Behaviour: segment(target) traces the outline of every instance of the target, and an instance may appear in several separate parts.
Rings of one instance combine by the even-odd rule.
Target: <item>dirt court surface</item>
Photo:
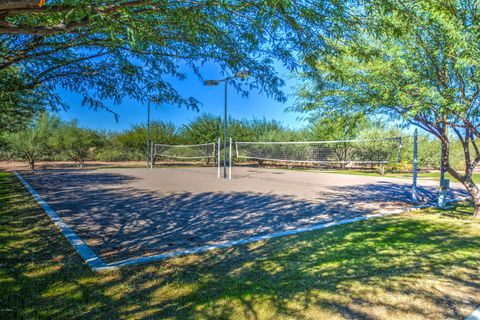
[[[113,262],[123,259],[169,252],[230,241],[376,213],[381,213],[411,207],[411,180],[377,177],[290,170],[249,168],[234,168],[233,180],[217,179],[217,171],[213,168],[100,169],[96,170],[42,170],[34,172],[22,171],[22,175],[60,216],[87,244],[104,262]],[[419,180],[419,191],[423,204],[436,202],[437,181]],[[453,183],[451,197],[463,194],[461,185]]]

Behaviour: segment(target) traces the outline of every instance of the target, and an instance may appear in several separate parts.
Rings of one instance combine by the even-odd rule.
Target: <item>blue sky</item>
[[[79,126],[116,131],[121,131],[135,124],[146,122],[147,114],[147,106],[134,101],[128,100],[123,101],[121,105],[111,106],[119,116],[118,123],[112,114],[104,110],[94,111],[81,106],[81,98],[68,92],[61,92],[62,96],[69,105],[70,109],[59,113],[61,118],[67,120],[78,119]],[[207,87],[194,75],[186,71],[187,78],[182,81],[174,80],[172,83],[178,91],[187,96],[193,96],[204,105],[198,112],[184,108],[168,105],[152,108],[152,120],[170,121],[178,125],[183,125],[202,113],[209,113],[217,115],[223,115],[223,104],[224,90],[223,85],[214,87]],[[300,128],[304,123],[301,119],[302,114],[284,111],[294,102],[291,96],[286,103],[281,103],[256,91],[251,92],[247,98],[243,97],[230,87],[228,94],[228,103],[229,115],[235,118],[260,118],[275,119],[292,128]],[[288,94],[292,93],[295,82],[282,67],[278,66],[279,73],[286,83],[282,90]],[[206,79],[218,79],[222,77],[220,70],[214,66],[210,65],[203,68],[202,73]]]

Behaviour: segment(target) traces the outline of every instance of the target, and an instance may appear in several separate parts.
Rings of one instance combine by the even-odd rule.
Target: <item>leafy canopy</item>
[[[0,135],[10,132],[18,131],[26,127],[29,123],[34,115],[44,110],[48,103],[47,93],[41,88],[37,88],[33,90],[29,89],[21,89],[24,84],[24,79],[22,79],[21,74],[17,68],[0,69]]]
[[[91,154],[94,148],[101,145],[101,139],[96,130],[80,128],[75,120],[70,122],[64,122],[60,124],[53,134],[51,140],[52,147],[60,154],[64,154],[71,160],[75,162],[78,167],[82,168],[84,162]]]
[[[42,157],[52,153],[52,139],[61,122],[61,120],[56,116],[52,116],[47,113],[42,113],[36,117],[32,123],[26,128],[21,131],[6,135],[7,147],[7,152],[11,158],[19,158],[28,162],[32,170],[34,169],[36,161]]]
[[[172,79],[183,79],[188,71],[193,71],[202,81],[201,68],[205,63],[217,65],[228,76],[246,68],[252,75],[246,88],[238,79],[232,81],[236,88],[246,94],[248,89],[255,87],[278,100],[284,100],[285,96],[279,89],[284,83],[275,70],[275,64],[280,63],[290,70],[298,68],[301,62],[313,61],[314,49],[324,45],[322,33],[333,29],[342,21],[343,7],[336,1],[209,1],[124,0],[120,1],[47,1],[45,6],[39,7],[33,4],[31,0],[22,0],[0,4],[0,70],[14,66],[19,67],[26,80],[23,86],[27,88],[35,88],[41,85],[49,88],[52,104],[63,106],[56,90],[64,89],[78,94],[83,97],[83,103],[93,108],[109,108],[105,101],[117,103],[125,99],[133,99],[144,102],[150,97],[158,104],[169,103],[198,109],[199,103],[194,97],[184,97],[171,84]]]
[[[480,217],[480,191],[472,179],[473,170],[480,162],[480,147],[478,143],[480,136],[480,52],[478,46],[480,35],[478,28],[480,17],[476,1],[433,0],[409,1],[390,0],[386,1],[368,0],[351,9],[351,15],[357,23],[344,28],[327,40],[332,50],[327,52],[320,50],[315,73],[304,74],[308,82],[299,92],[301,102],[298,108],[305,111],[316,110],[326,116],[333,111],[384,114],[403,119],[420,127],[440,139],[444,153],[442,162],[449,173],[462,182],[475,200],[477,213]],[[450,132],[461,142],[464,150],[464,173],[454,170],[450,164],[449,156],[451,140]]]

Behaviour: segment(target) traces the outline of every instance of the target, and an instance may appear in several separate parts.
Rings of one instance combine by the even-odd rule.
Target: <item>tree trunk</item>
[[[29,162],[30,171],[31,170],[33,171],[35,168],[35,160],[33,159],[31,159],[27,162]]]
[[[474,200],[474,218],[480,219],[480,195],[477,195],[477,199]]]
[[[480,219],[480,191],[477,187],[476,192],[473,193],[473,194],[469,191],[470,192],[473,199],[474,205],[474,218]]]
[[[382,163],[381,165],[380,163],[379,170],[380,175],[384,176],[385,174],[385,167]]]
[[[474,217],[480,219],[480,190],[478,186],[474,183],[470,175],[469,177],[465,177],[464,179],[458,179],[464,186],[470,195],[472,199],[474,206]],[[449,172],[452,170],[446,170]]]
[[[5,1],[0,1],[0,10],[24,9],[27,8],[35,8],[43,6],[44,2],[45,1],[35,0],[3,0]]]

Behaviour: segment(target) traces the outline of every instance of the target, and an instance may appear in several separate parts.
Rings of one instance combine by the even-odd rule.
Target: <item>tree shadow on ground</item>
[[[471,297],[455,295],[453,290],[429,286],[430,277],[469,292],[479,292],[478,265],[480,238],[478,234],[469,234],[462,223],[441,224],[429,219],[399,218],[379,219],[242,246],[140,266],[95,275],[85,267],[68,243],[62,238],[39,207],[34,206],[28,194],[12,179],[13,188],[0,189],[0,201],[10,207],[10,199],[28,204],[11,210],[7,208],[1,217],[3,229],[14,231],[0,233],[0,248],[9,248],[0,252],[3,265],[1,274],[4,292],[0,299],[1,306],[15,306],[19,309],[12,312],[20,318],[64,318],[209,319],[245,318],[250,319],[284,318],[307,319],[340,315],[345,318],[362,319],[397,318],[460,318],[464,316],[459,305],[474,304]],[[421,308],[415,303],[416,299],[421,301]],[[399,295],[397,300],[387,297]],[[377,314],[378,309],[387,311]]]
[[[206,192],[200,193],[182,192],[170,194],[160,194],[146,190],[130,187],[128,183],[136,178],[130,176],[113,173],[100,173],[90,174],[80,171],[72,173],[51,172],[47,175],[30,175],[26,177],[37,190],[79,236],[105,261],[117,261],[122,259],[169,252],[242,239],[332,222],[409,207],[410,191],[407,185],[386,182],[369,185],[333,187],[328,193],[323,191],[319,201],[308,201],[291,196],[250,192]],[[433,201],[434,188],[419,188],[419,193],[426,202]]]
[[[434,223],[400,219],[394,221],[382,220],[363,222],[361,232],[358,225],[346,226],[334,230],[300,235],[251,246],[232,248],[221,254],[217,253],[207,254],[200,258],[200,264],[195,260],[189,263],[181,259],[161,263],[162,273],[155,268],[138,267],[121,271],[123,279],[135,278],[135,296],[158,296],[160,291],[169,297],[167,286],[175,282],[177,287],[195,288],[180,297],[165,298],[160,302],[148,305],[163,315],[171,316],[177,319],[214,318],[223,319],[238,316],[239,312],[252,319],[261,318],[261,309],[259,301],[267,301],[273,314],[302,319],[302,309],[313,308],[327,309],[346,318],[376,319],[376,315],[370,310],[381,307],[405,316],[411,314],[427,318],[438,316],[431,309],[415,306],[414,299],[421,299],[423,303],[437,306],[442,318],[460,318],[459,309],[451,306],[463,305],[468,296],[456,296],[451,292],[440,292],[426,284],[418,284],[427,275],[455,283],[459,283],[475,292],[480,286],[477,275],[478,263],[474,263],[471,257],[462,258],[460,254],[466,250],[474,252],[480,243],[479,237],[462,236],[460,229],[439,226]],[[396,302],[379,296],[373,297],[351,289],[356,285],[372,287],[379,291],[391,292],[404,297]],[[450,272],[452,267],[470,269],[471,280],[465,281],[465,275],[456,275]],[[411,301],[405,301],[405,297],[410,297]],[[415,248],[423,248],[414,252]],[[399,287],[397,279],[401,279]]]
[[[0,176],[0,319],[32,319],[43,318],[47,319],[88,318],[93,319],[102,314],[107,315],[112,318],[120,317],[114,302],[100,290],[91,283],[81,281],[92,277],[92,273],[68,242],[61,235],[43,211],[13,175],[8,176]]]

